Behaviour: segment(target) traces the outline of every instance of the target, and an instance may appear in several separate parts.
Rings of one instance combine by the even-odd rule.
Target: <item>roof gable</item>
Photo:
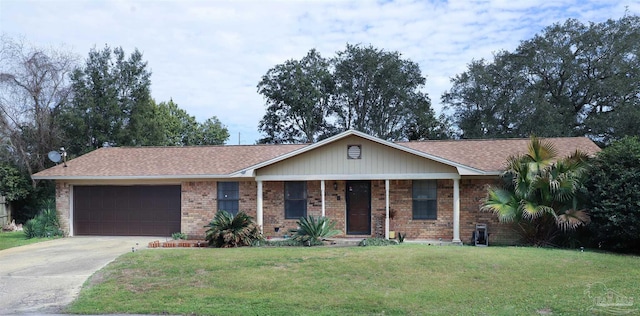
[[[457,168],[460,175],[478,175],[483,174],[482,170],[460,164],[455,161],[432,155],[428,153],[415,150],[413,148],[404,146],[391,142],[354,130],[348,130],[346,131],[321,141],[274,158],[241,171],[243,174],[248,173],[254,175],[256,170],[264,167],[304,153],[354,135],[372,142],[387,146],[405,152],[409,153]]]
[[[458,176],[457,168],[450,165],[421,157],[403,150],[390,147],[378,142],[363,138],[358,135],[349,135],[344,137],[286,158],[255,169],[255,178],[264,179],[296,180],[305,179],[376,179],[390,177],[396,178],[403,177],[417,178],[422,177],[453,177]],[[360,152],[357,158],[349,157],[348,153],[349,147],[357,146]]]

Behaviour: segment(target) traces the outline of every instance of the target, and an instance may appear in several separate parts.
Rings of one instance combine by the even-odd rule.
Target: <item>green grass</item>
[[[553,313],[559,315],[592,314],[595,299],[606,294],[605,287],[627,297],[640,298],[640,257],[576,251],[534,248],[430,246],[413,244],[388,247],[348,247],[198,249],[147,250],[124,255],[93,276],[85,285],[78,298],[69,308],[67,312],[89,314],[102,313],[228,315],[455,315],[534,315]],[[640,302],[635,302],[631,308],[638,314]]]
[[[11,248],[39,242],[49,240],[52,238],[38,238],[26,239],[24,232],[20,231],[16,231],[14,232],[0,232],[0,250]]]

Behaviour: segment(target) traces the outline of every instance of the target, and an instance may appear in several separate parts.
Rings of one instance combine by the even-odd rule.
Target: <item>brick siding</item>
[[[453,180],[437,180],[437,220],[413,220],[412,215],[412,180],[390,180],[390,211],[395,213],[394,219],[390,219],[390,230],[403,233],[410,239],[425,239],[450,241],[453,236]],[[493,179],[462,179],[460,183],[460,238],[465,243],[471,243],[476,224],[483,223],[488,225],[489,243],[512,244],[517,241],[518,235],[510,224],[500,223],[492,213],[480,211],[481,200],[486,196],[486,187],[498,181]],[[188,181],[182,183],[181,220],[181,231],[191,238],[198,239],[204,238],[205,228],[217,211],[217,181]],[[296,219],[284,219],[284,181],[268,181],[263,183],[263,217],[264,235],[268,237],[281,237],[291,229],[297,228]],[[336,222],[336,228],[344,233],[338,237],[346,237],[346,210],[345,181],[325,181],[325,215]],[[385,203],[385,180],[373,180],[371,184],[371,236],[384,236]],[[56,205],[62,229],[69,233],[70,195],[71,186],[61,181],[56,181]],[[239,209],[256,219],[257,195],[257,183],[253,181],[240,181],[239,186]],[[307,181],[307,215],[320,216],[322,211],[321,181]],[[275,227],[280,229],[275,233]]]
[[[60,226],[64,233],[68,235],[70,231],[70,209],[71,203],[70,199],[71,193],[70,195],[71,186],[61,181],[56,181],[55,185],[56,187],[56,208]]]

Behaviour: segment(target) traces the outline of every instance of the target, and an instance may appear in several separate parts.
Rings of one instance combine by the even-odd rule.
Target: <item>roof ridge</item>
[[[394,142],[398,144],[403,143],[419,143],[424,142],[422,143],[431,142],[460,142],[483,141],[502,141],[525,140],[530,140],[529,136],[528,138],[521,137],[517,137],[515,138],[485,138],[463,139],[432,139],[420,140],[398,141]],[[586,136],[570,136],[566,137],[560,136],[554,137],[536,137],[542,139],[562,139],[583,138],[590,139]]]
[[[100,147],[95,150],[102,149],[144,149],[167,148],[171,149],[194,148],[210,148],[233,147],[259,147],[294,146],[305,146],[310,144],[308,143],[301,143],[299,144],[239,144],[241,145],[236,144],[226,145],[228,144],[216,145],[199,145],[177,146],[159,146],[155,145],[149,146],[120,146]]]

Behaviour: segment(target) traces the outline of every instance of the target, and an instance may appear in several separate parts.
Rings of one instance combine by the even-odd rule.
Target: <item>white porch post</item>
[[[257,181],[257,210],[256,215],[257,219],[257,223],[260,229],[261,234],[262,233],[264,232],[263,225],[263,185],[262,181]]]
[[[385,239],[389,239],[389,238],[390,226],[389,228],[390,222],[389,218],[390,208],[389,194],[390,188],[390,182],[387,178],[385,181],[385,204],[386,202],[385,209]]]
[[[461,244],[460,235],[460,200],[459,183],[459,179],[453,179],[453,238],[452,243]]]
[[[321,197],[322,195],[321,202],[322,207],[321,209],[321,213],[322,217],[324,217],[326,213],[325,210],[325,180],[321,180]]]

